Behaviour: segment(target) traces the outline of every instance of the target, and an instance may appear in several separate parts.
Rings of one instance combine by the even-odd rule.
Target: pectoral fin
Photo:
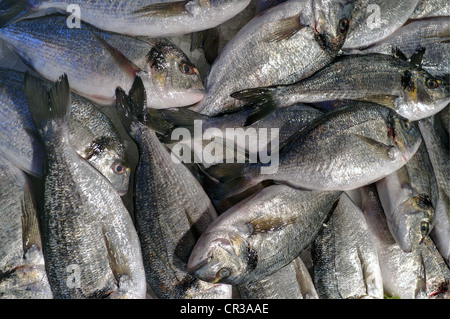
[[[22,214],[21,218],[22,222],[22,236],[23,246],[22,244],[24,255],[31,247],[35,246],[41,249],[41,238],[40,234],[36,208],[32,197],[30,188],[28,184],[25,184],[23,198],[21,205],[22,209]]]
[[[357,99],[357,100],[362,101],[366,101],[376,103],[390,108],[395,110],[395,101],[398,97],[399,96],[389,95],[370,95],[365,97]]]
[[[145,6],[140,9],[133,12],[135,14],[140,14],[144,16],[169,17],[172,16],[176,16],[185,13],[189,13],[186,9],[186,4],[190,1],[177,1],[175,2],[171,2],[155,3]]]
[[[273,23],[272,33],[271,31],[264,39],[265,41],[270,43],[275,42],[279,42],[284,40],[288,40],[300,30],[309,25],[303,25],[300,20],[301,20],[301,14],[297,14],[297,15],[280,20]]]
[[[369,137],[358,134],[354,134],[354,136],[361,140],[363,142],[367,145],[367,147],[371,149],[382,157],[388,160],[393,160],[394,158],[394,147],[377,141]]]

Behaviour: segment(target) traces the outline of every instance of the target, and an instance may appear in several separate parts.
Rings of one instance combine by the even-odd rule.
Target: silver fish
[[[65,16],[51,16],[37,19],[24,20],[0,29],[0,37],[10,47],[30,66],[46,79],[52,81],[57,80],[60,74],[66,73],[70,77],[72,90],[76,93],[93,101],[100,105],[113,105],[115,96],[115,88],[119,86],[129,90],[136,75],[140,75],[150,93],[147,98],[149,107],[162,108],[184,106],[199,102],[204,96],[204,88],[197,70],[190,62],[184,53],[166,40],[152,41],[143,41],[130,37],[104,32],[86,24],[82,24],[81,28],[68,28]]]
[[[141,244],[145,269],[148,283],[158,298],[180,299],[231,298],[232,292],[230,285],[211,284],[197,279],[187,273],[187,262],[191,251],[198,237],[217,216],[216,212],[210,200],[199,183],[187,168],[181,163],[174,161],[166,147],[158,139],[155,132],[144,124],[145,93],[142,82],[138,77],[128,96],[123,90],[117,88],[117,108],[125,128],[130,136],[137,144],[139,151],[139,161],[136,171],[135,207],[134,212],[137,230]]]
[[[330,218],[313,243],[313,248],[314,282],[320,299],[352,299],[356,298],[383,299],[383,281],[374,240],[368,228],[361,209],[355,205],[345,193],[340,196],[339,202]]]
[[[108,180],[77,154],[69,144],[70,89],[67,76],[62,76],[48,92],[37,79],[27,74],[25,80],[25,91],[29,102],[30,112],[45,146],[46,158],[44,205],[41,217],[42,241],[47,273],[53,294],[55,298],[146,298],[145,274],[139,240],[130,215],[119,196]]]
[[[225,163],[212,166],[206,169],[207,174],[219,181],[215,191],[214,198],[224,198],[228,197],[268,179],[300,188],[316,190],[351,190],[378,180],[392,173],[404,165],[415,153],[421,142],[420,133],[414,124],[403,118],[387,107],[370,103],[351,102],[346,106],[327,113],[317,119],[295,134],[277,150],[271,150],[272,161],[268,164],[247,162],[243,164],[237,163]]]
[[[246,299],[318,299],[317,293],[310,275],[303,262],[299,256],[296,259],[276,272],[257,281],[237,286],[241,298]]]
[[[249,89],[234,93],[233,97],[255,104],[264,104],[259,111],[261,117],[278,106],[284,106],[299,102],[310,103],[339,100],[362,100],[374,102],[390,107],[402,116],[413,121],[433,115],[442,110],[450,101],[450,85],[445,79],[435,77],[409,61],[383,54],[368,54],[366,55],[351,55],[338,57],[329,65],[308,78],[293,84],[273,86],[262,88]],[[420,60],[421,50],[415,53]]]
[[[422,135],[431,162],[438,186],[438,201],[435,210],[435,224],[432,231],[431,236],[448,265],[450,265],[450,196],[449,192],[450,188],[449,182],[450,170],[450,160],[448,139],[442,127],[435,117],[431,117],[419,121],[418,126]]]
[[[110,181],[120,195],[124,195],[128,190],[130,175],[130,168],[128,164],[128,153],[118,131],[110,120],[93,104],[72,92],[72,108],[70,126],[70,143],[80,156],[86,159]],[[20,168],[36,177],[43,178],[42,170],[45,159],[45,153],[36,128],[30,113],[24,89],[24,73],[8,69],[0,68],[0,102],[0,111],[3,119],[0,123],[0,153]],[[14,138],[10,138],[11,134]]]
[[[206,1],[196,0],[170,1],[141,0],[124,2],[117,0],[104,1],[80,0],[71,1],[69,6],[68,2],[53,0],[42,0],[38,1],[28,0],[13,1],[3,0],[0,4],[4,11],[3,15],[0,15],[0,26],[20,18],[41,11],[51,9],[66,13],[73,13],[73,17],[65,18],[72,20],[77,17],[88,23],[106,31],[136,36],[161,37],[178,35],[212,28],[230,19],[245,8],[251,0],[210,0]]]
[[[389,0],[360,0],[355,2],[355,7],[352,16],[352,23],[349,29],[347,37],[343,46],[344,49],[357,48],[361,48],[382,40],[394,32],[404,24],[414,11],[420,0],[393,1]]]
[[[446,16],[450,16],[450,6],[448,1],[444,0],[420,0],[416,8],[409,18],[410,19],[419,19],[427,17]]]
[[[191,109],[206,115],[215,115],[240,108],[240,102],[230,97],[231,93],[248,88],[279,84],[292,83],[310,75],[330,63],[339,50],[345,38],[354,1],[342,1],[326,0],[322,1],[300,0],[289,0],[266,11],[249,22],[228,42],[212,65],[210,72],[206,80],[206,97]],[[236,57],[247,57],[237,63]]]
[[[314,192],[297,190],[284,185],[274,185],[265,188],[259,192],[236,205],[220,215],[199,238],[189,258],[188,267],[189,271],[199,279],[214,283],[220,282],[239,285],[255,281],[272,274],[293,261],[312,241],[319,231],[341,192]]]
[[[385,213],[388,225],[392,235],[396,241],[405,252],[410,252],[417,248],[430,233],[434,226],[435,208],[437,204],[438,192],[437,185],[432,166],[424,143],[422,143],[418,150],[405,166],[376,183],[378,194]]]
[[[450,22],[448,17],[436,17],[436,18],[411,21],[400,28],[388,37],[363,50],[351,50],[350,53],[355,54],[362,54],[377,53],[391,55],[398,49],[407,57],[411,57],[420,48],[426,49],[422,56],[421,67],[426,71],[435,76],[443,75],[448,73],[448,66],[450,62]]]
[[[0,282],[0,299],[49,299],[53,297],[46,273],[41,241],[36,205],[34,201],[30,182],[25,174],[6,159],[0,156]]]

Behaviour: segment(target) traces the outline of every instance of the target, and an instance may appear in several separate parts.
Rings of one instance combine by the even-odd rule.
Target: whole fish
[[[41,216],[42,240],[47,273],[54,297],[59,299],[68,298],[146,298],[145,274],[139,240],[130,215],[119,196],[108,180],[77,154],[69,143],[70,89],[67,76],[62,76],[48,92],[36,78],[27,74],[25,78],[25,90],[32,116],[44,144],[46,153],[46,166],[44,180],[44,206]]]
[[[383,279],[383,284],[386,295],[399,297],[402,299],[449,299],[450,269],[445,263],[431,239],[429,237],[425,238],[423,244],[409,253],[404,252],[391,236],[381,204],[378,199],[378,196],[374,185],[362,187],[363,207],[364,216],[375,240]]]
[[[438,192],[436,180],[430,160],[424,143],[422,143],[418,150],[405,166],[376,183],[378,193],[384,211],[386,215],[387,223],[392,235],[401,248],[406,252],[410,252],[416,249],[430,233],[434,226],[435,208],[437,204]]]
[[[393,54],[398,49],[407,57],[411,57],[419,48],[424,48],[425,51],[422,57],[421,66],[426,71],[435,76],[444,75],[450,73],[448,68],[450,61],[450,22],[448,17],[438,17],[430,19],[412,20],[397,30],[388,37],[363,50],[351,50],[350,53],[355,54],[370,54],[368,53]]]
[[[310,275],[303,262],[299,256],[296,259],[276,272],[257,281],[237,286],[241,298],[246,299],[318,299],[317,293]]]
[[[352,23],[349,29],[347,37],[343,46],[344,49],[357,48],[365,47],[382,40],[394,32],[404,24],[415,10],[420,0],[405,0],[401,1],[381,0],[360,0],[355,2],[355,7],[352,16]]]
[[[191,251],[198,237],[217,216],[216,212],[210,200],[199,183],[187,168],[181,163],[173,161],[168,150],[158,139],[155,132],[145,124],[145,92],[142,81],[138,77],[128,96],[122,89],[117,88],[117,108],[125,128],[130,136],[137,144],[139,151],[139,161],[136,170],[136,185],[134,198],[136,227],[140,239],[147,281],[158,298],[180,299],[231,298],[232,292],[230,285],[212,284],[197,279],[187,273],[187,262]]]
[[[446,16],[450,16],[450,6],[447,0],[420,0],[416,8],[409,18],[410,19],[418,19],[427,17]]]
[[[128,164],[128,153],[118,131],[116,129],[110,119],[103,114],[96,106],[80,96],[72,93],[72,108],[70,124],[70,143],[80,156],[84,158],[107,178],[117,190],[120,195],[124,195],[128,190],[130,175],[130,168]],[[42,170],[45,159],[45,152],[29,110],[24,88],[24,73],[0,67],[0,89],[0,112],[3,119],[0,123],[0,153],[21,169],[39,178],[43,176]]]
[[[295,187],[316,190],[351,190],[378,180],[392,173],[404,165],[415,153],[421,142],[420,134],[414,123],[408,121],[389,108],[376,104],[370,103],[350,102],[348,105],[324,114],[296,133],[277,150],[271,150],[271,159],[267,165],[263,162],[229,163],[215,165],[206,169],[207,174],[219,181],[216,189],[214,198],[224,198],[228,197],[268,179]]]
[[[431,233],[432,238],[448,265],[450,265],[450,196],[449,192],[450,188],[449,182],[450,168],[449,142],[444,130],[439,121],[434,117],[430,117],[419,121],[418,125],[432,165],[438,188],[438,201],[435,210],[435,224]]]
[[[220,1],[216,0],[202,1],[196,0],[174,1],[165,0],[161,1],[149,0],[129,1],[125,2],[117,0],[102,1],[82,0],[75,0],[68,3],[63,1],[47,0],[24,0],[16,1],[2,0],[0,6],[4,11],[0,16],[0,25],[4,25],[20,18],[41,11],[51,9],[65,13],[73,13],[68,19],[79,18],[88,23],[106,31],[136,36],[163,37],[183,34],[212,28],[230,19],[245,8],[251,0],[232,0]]]
[[[68,28],[65,16],[50,16],[41,18],[20,21],[9,26],[0,29],[0,38],[10,47],[31,67],[46,79],[52,81],[56,81],[60,74],[66,73],[70,77],[71,87],[74,92],[95,102],[100,105],[113,105],[115,96],[115,88],[119,86],[129,90],[136,75],[140,75],[150,93],[147,98],[149,107],[162,108],[184,106],[199,102],[204,96],[204,88],[197,70],[183,52],[164,39],[157,41],[145,41],[125,36],[103,32],[87,24],[82,24],[80,28]]]
[[[189,258],[188,269],[197,278],[214,283],[222,282],[237,285],[253,282],[272,274],[293,261],[312,241],[319,231],[339,196],[341,192],[314,192],[297,190],[284,185],[272,185],[251,196],[220,215],[199,238]]]
[[[341,56],[329,65],[308,78],[293,84],[243,90],[232,95],[233,97],[256,104],[264,104],[258,112],[263,113],[268,113],[279,105],[288,105],[299,102],[310,103],[339,100],[363,100],[375,102],[390,107],[402,116],[414,121],[435,114],[444,108],[450,101],[450,86],[445,79],[438,79],[414,64],[408,61],[388,55],[377,54]]]
[[[329,220],[314,241],[312,251],[314,270],[314,282],[320,299],[352,299],[356,298],[383,299],[383,281],[379,264],[377,252],[372,235],[369,230],[362,212],[344,192],[340,198],[338,203]]]
[[[200,102],[191,108],[196,111],[208,115],[215,115],[238,109],[241,103],[230,97],[230,93],[249,88],[278,84],[285,84],[297,81],[312,74],[328,64],[335,57],[344,41],[349,24],[354,0],[345,1],[325,0],[321,1],[303,0],[289,0],[265,11],[245,25],[224,47],[213,64],[206,80],[206,97]],[[238,61],[236,57],[247,57]]]
[[[0,156],[0,282],[0,299],[48,299],[53,297],[46,274],[37,213],[30,182],[24,172],[4,158]]]

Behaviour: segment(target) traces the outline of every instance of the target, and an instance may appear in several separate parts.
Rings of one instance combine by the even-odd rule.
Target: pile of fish
[[[212,0],[70,1],[0,0],[0,298],[59,298],[274,299],[365,298],[448,299],[450,295],[450,200],[449,116],[450,4],[445,0]]]

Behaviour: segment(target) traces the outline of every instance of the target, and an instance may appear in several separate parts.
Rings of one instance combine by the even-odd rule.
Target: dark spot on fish
[[[84,158],[89,161],[93,156],[97,156],[100,154],[111,145],[113,144],[113,142],[112,138],[104,136],[101,136],[93,141],[85,150],[84,153],[86,154]]]
[[[412,75],[410,71],[408,70],[406,70],[403,75],[401,79],[401,84],[403,89],[409,91],[407,92],[412,92],[415,90],[415,86],[413,81],[412,80]]]
[[[246,223],[246,225],[252,236],[260,233],[266,233],[273,232],[281,230],[288,225],[293,224],[296,220],[296,218],[285,219],[281,218],[268,218],[262,219],[254,220],[250,222]]]
[[[258,259],[258,255],[257,251],[252,248],[249,245],[247,248],[247,265],[249,269],[249,270],[253,270],[257,267]]]

